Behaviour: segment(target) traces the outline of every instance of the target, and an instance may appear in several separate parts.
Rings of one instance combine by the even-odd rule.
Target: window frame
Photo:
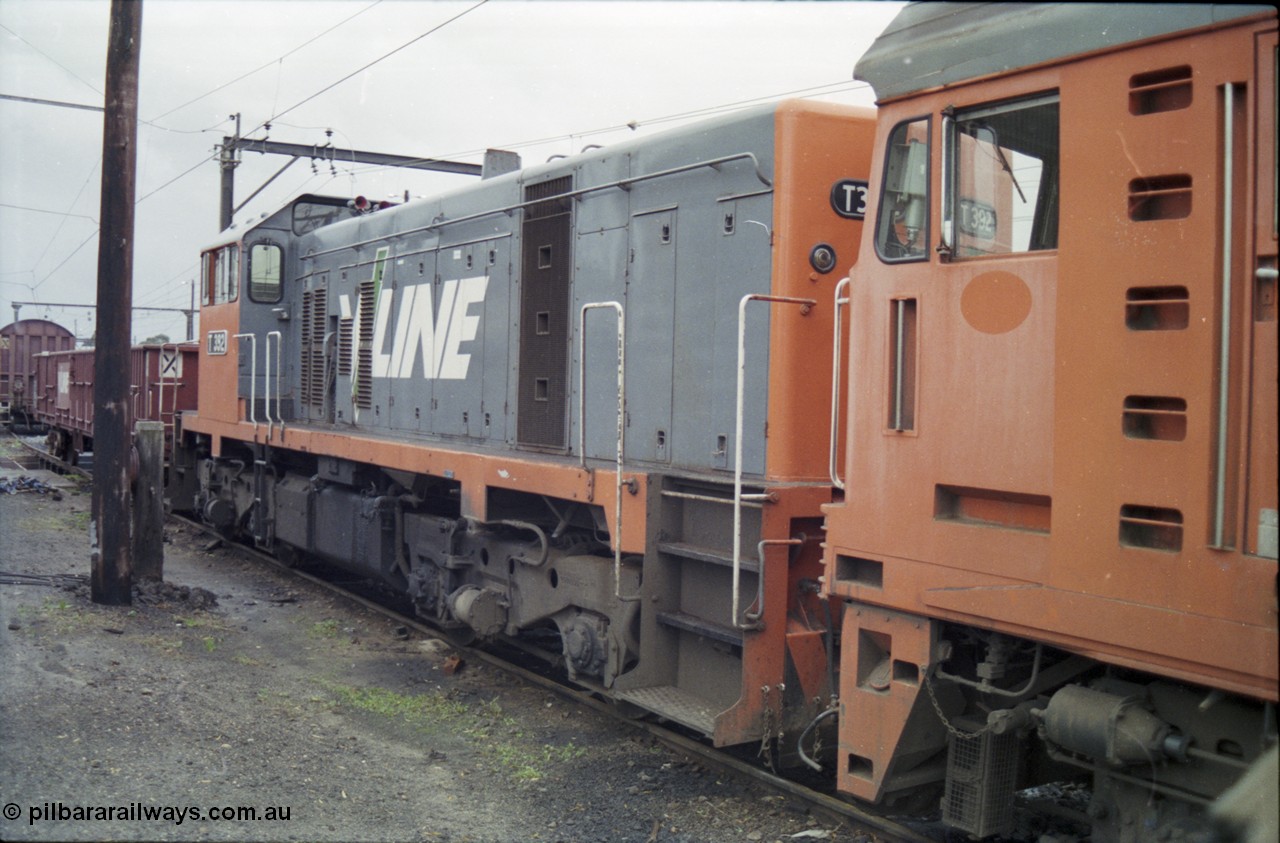
[[[940,220],[940,236],[938,250],[948,261],[966,261],[1038,254],[1056,250],[1059,209],[1061,198],[1061,95],[1059,90],[1053,89],[999,100],[972,104],[962,108],[950,106],[942,112],[942,174],[939,200]],[[959,124],[1047,105],[1057,106],[1055,155],[1053,161],[1047,157],[1039,159],[1041,167],[1034,198],[1028,204],[1032,205],[1031,231],[1025,248],[1013,248],[1012,217],[1010,221],[1010,250],[1002,252],[960,254],[960,227],[957,222],[960,198],[961,157],[959,153]],[[1046,215],[1051,215],[1054,232],[1053,245],[1036,245],[1036,230],[1044,224]],[[1014,169],[1013,163],[1008,163],[1009,169]],[[969,201],[979,201],[972,196]]]
[[[240,279],[240,243],[231,243],[205,251],[201,256],[202,304],[206,306],[235,302],[238,298]]]
[[[247,287],[249,299],[255,303],[266,304],[275,304],[280,302],[283,296],[284,274],[284,247],[274,240],[264,239],[253,243],[246,249],[249,257],[248,264],[248,282]],[[277,256],[276,263],[276,275],[274,281],[274,297],[261,296],[258,289],[258,285],[270,283],[255,280],[255,253],[260,249],[274,249]]]
[[[883,263],[893,264],[929,261],[930,255],[932,206],[931,201],[932,158],[933,142],[933,114],[922,114],[902,119],[896,123],[887,135],[880,188],[876,209],[876,230],[873,238],[876,254]],[[918,253],[894,256],[886,253],[885,244],[889,226],[892,226],[898,200],[889,201],[890,185],[889,179],[890,169],[895,163],[893,141],[900,131],[905,134],[910,126],[921,122],[925,124],[923,197],[924,217],[920,231],[914,241],[919,247]],[[903,191],[896,191],[896,195],[902,195]]]

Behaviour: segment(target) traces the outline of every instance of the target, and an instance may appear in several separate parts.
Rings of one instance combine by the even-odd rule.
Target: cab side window
[[[275,303],[280,301],[282,293],[282,266],[283,248],[273,243],[256,243],[249,250],[249,295],[251,300],[260,303]]]
[[[1056,93],[1020,101],[957,111],[945,131],[946,172],[950,173],[943,210],[943,246],[955,258],[983,257],[1057,248],[1059,188],[1059,101]]]
[[[224,303],[234,301],[238,297],[239,279],[239,244],[231,244],[226,246],[206,252],[202,255],[202,303],[206,305]]]
[[[927,257],[929,206],[929,119],[922,118],[901,123],[894,128],[890,137],[878,215],[876,245],[879,256],[887,262],[922,260]]]

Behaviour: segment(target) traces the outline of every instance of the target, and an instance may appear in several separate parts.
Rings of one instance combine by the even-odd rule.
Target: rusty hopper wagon
[[[16,321],[0,329],[0,422],[20,432],[33,432],[39,427],[35,417],[36,371],[35,357],[41,353],[74,349],[75,343],[74,334],[60,325],[46,320],[28,319]]]

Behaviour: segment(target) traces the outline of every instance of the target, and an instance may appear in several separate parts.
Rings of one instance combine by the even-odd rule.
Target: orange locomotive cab
[[[941,795],[945,821],[974,835],[1009,832],[1014,790],[1076,771],[1093,771],[1093,840],[1130,840],[1187,823],[1275,742],[1277,686],[1275,215],[1275,13],[1264,8],[918,4],[905,9],[858,66],[858,76],[874,83],[881,105],[869,220],[849,286],[850,374],[844,502],[827,507],[826,591],[844,600],[838,787],[861,798],[885,802]]]

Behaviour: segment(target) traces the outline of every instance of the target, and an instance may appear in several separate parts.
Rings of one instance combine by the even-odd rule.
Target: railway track
[[[646,733],[671,748],[693,758],[708,768],[746,779],[786,795],[818,814],[877,834],[880,839],[902,843],[936,843],[936,839],[894,820],[874,814],[852,804],[784,778],[687,737],[658,723],[635,719],[619,711],[616,706],[598,697],[594,692],[569,685],[481,647],[461,645],[440,631],[374,599],[361,595],[344,586],[298,568],[287,566],[268,554],[246,546],[229,543],[240,554],[307,582],[390,619],[424,636],[446,642],[467,660],[483,662],[529,684]],[[171,514],[169,517],[213,537],[219,537],[215,530],[184,516]]]
[[[424,636],[446,642],[466,659],[485,663],[527,683],[647,734],[669,747],[718,772],[750,781],[786,796],[817,814],[876,835],[879,839],[903,843],[936,843],[936,839],[893,819],[875,814],[858,806],[780,776],[688,737],[661,724],[629,716],[591,690],[569,685],[484,648],[462,645],[441,632],[390,606],[305,570],[288,566],[268,554],[247,546],[226,542],[238,553],[285,574],[308,582],[332,594],[390,619]],[[30,443],[15,437],[26,448],[27,454],[6,458],[10,468],[26,469],[43,468],[89,478],[92,472],[58,459]],[[182,515],[170,514],[170,518],[214,538],[222,538],[208,526]]]
[[[70,474],[86,478],[92,477],[88,466],[73,465],[52,455],[11,431],[7,431],[10,441],[21,446],[16,453],[8,453],[0,454],[0,470],[10,470],[25,471],[41,469],[51,470],[61,474]]]

